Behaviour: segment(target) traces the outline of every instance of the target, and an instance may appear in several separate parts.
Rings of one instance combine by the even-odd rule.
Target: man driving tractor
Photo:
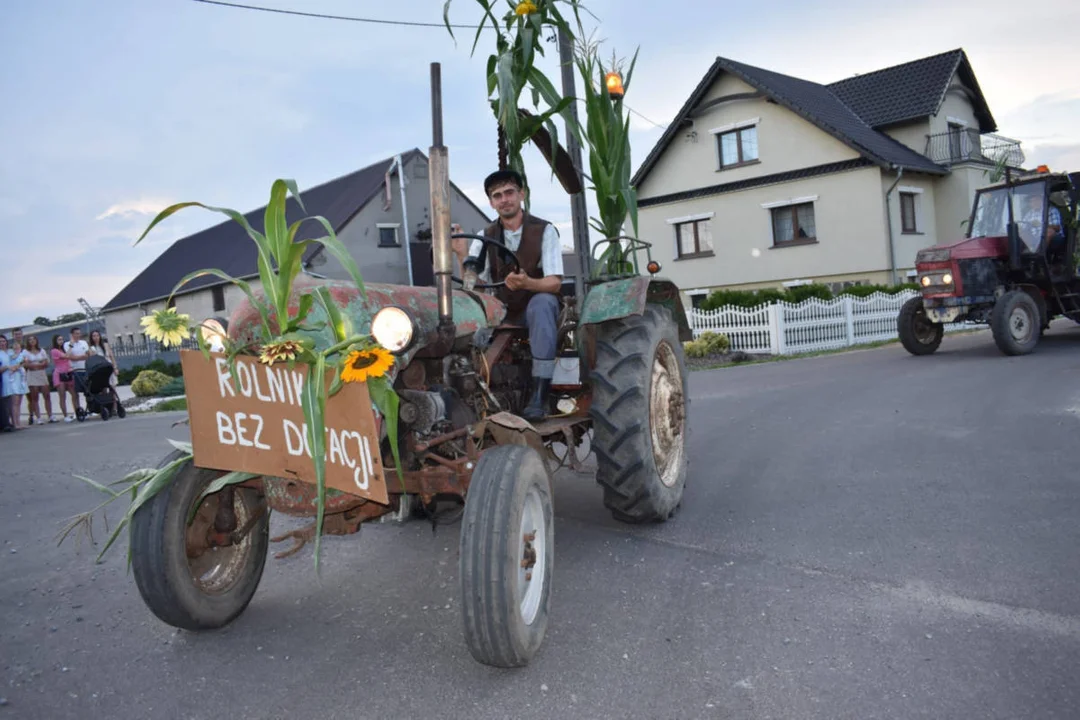
[[[551,223],[524,211],[522,204],[527,194],[521,175],[514,170],[500,170],[485,178],[484,189],[499,218],[483,230],[484,236],[506,246],[520,261],[521,267],[516,268],[506,255],[489,246],[485,254],[483,243],[474,239],[462,264],[464,289],[471,291],[478,282],[505,282],[496,295],[507,305],[507,323],[525,325],[528,329],[532,357],[533,395],[523,415],[532,422],[546,417],[557,348],[557,328],[563,270],[562,251],[557,231]],[[460,233],[460,226],[454,225],[453,232]]]

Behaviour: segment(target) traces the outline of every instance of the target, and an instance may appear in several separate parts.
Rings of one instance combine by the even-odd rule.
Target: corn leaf
[[[99,491],[108,495],[112,498],[115,498],[124,493],[115,491],[87,477],[79,475],[74,475],[74,477],[83,481]]]
[[[201,504],[201,501],[210,495],[220,491],[229,485],[245,482],[248,480],[261,476],[254,474],[235,471],[226,473],[212,481],[200,495],[197,502],[193,503],[186,522],[190,524]]]
[[[156,470],[152,476],[145,480],[131,486],[132,502],[122,518],[113,531],[106,544],[98,556],[99,561],[114,543],[123,529],[127,526],[134,515],[143,504],[168,485],[181,465],[191,460],[191,456],[182,456],[164,467]],[[131,555],[129,546],[128,561],[130,566]]]
[[[333,331],[336,343],[342,343],[346,338],[346,330],[342,314],[330,295],[329,290],[325,287],[319,287],[315,290],[314,297],[319,303],[326,315],[330,325]]]
[[[191,443],[172,439],[168,439],[168,442],[176,449],[190,455],[193,453],[193,448]]]
[[[327,251],[347,270],[351,278],[356,284],[362,297],[366,298],[366,289],[360,271],[354,259],[341,241],[337,238],[335,234],[331,234],[329,237],[325,237],[318,241],[322,244]]]
[[[287,250],[288,234],[288,228],[285,210],[288,188],[284,180],[278,178],[272,185],[270,198],[264,213],[264,233],[269,243],[273,256],[279,260],[284,257]]]
[[[268,330],[269,320],[266,306],[256,298],[249,284],[222,271],[215,268],[208,268],[195,271],[187,275],[179,281],[172,291],[174,293],[189,282],[201,276],[212,275],[233,283],[239,287],[245,294],[252,306],[256,308],[260,315],[264,339],[269,339],[270,335]]]
[[[367,383],[372,400],[383,416],[386,426],[392,454],[394,458],[396,471],[404,493],[405,489],[402,466],[399,454],[398,437],[399,398],[386,377],[370,378]]]
[[[326,493],[325,478],[325,357],[320,353],[314,365],[309,365],[308,375],[302,389],[302,404],[307,426],[307,435],[312,454],[317,486],[317,512],[315,534],[315,566],[317,577],[320,569],[321,538],[325,511],[325,497]]]

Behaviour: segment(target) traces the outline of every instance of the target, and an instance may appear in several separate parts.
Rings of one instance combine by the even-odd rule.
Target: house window
[[[399,245],[398,238],[398,224],[377,224],[379,243],[379,247],[395,247]]]
[[[916,213],[916,196],[914,193],[903,192],[899,193],[902,233],[918,233]]]
[[[175,308],[176,306],[176,298],[174,297],[169,297],[167,303],[167,308]]]
[[[717,136],[720,164],[721,169],[747,164],[758,160],[758,143],[756,126],[748,126],[725,132],[721,132]]]
[[[816,242],[816,228],[813,202],[788,205],[771,208],[774,246]]]
[[[711,229],[711,221],[706,219],[675,223],[676,245],[676,254],[678,259],[683,259],[713,255],[713,249]]]
[[[214,312],[220,312],[225,310],[224,286],[216,286],[211,288],[212,306]]]

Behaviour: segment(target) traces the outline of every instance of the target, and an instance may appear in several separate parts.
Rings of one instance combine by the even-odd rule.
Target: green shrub
[[[185,394],[185,388],[184,381],[182,377],[173,378],[158,391],[157,396],[162,397],[173,397],[183,395]]]
[[[118,371],[118,385],[130,385],[140,373],[145,370],[152,370],[173,377],[182,377],[182,367],[180,363],[165,363],[162,359],[158,358],[153,361],[148,365],[136,365],[130,368]]]
[[[685,342],[684,345],[684,350],[687,355],[692,358],[703,358],[712,355],[725,354],[730,348],[730,342],[728,337],[723,334],[707,331],[694,340]]]
[[[732,306],[749,308],[786,299],[782,291],[770,288],[753,291],[743,290],[721,290],[713,292],[702,302],[701,310],[713,310],[725,306]]]
[[[856,297],[864,298],[879,292],[886,294],[894,295],[906,290],[919,290],[918,285],[911,283],[907,283],[894,286],[878,285],[862,285],[849,287],[841,291],[840,295],[850,295]]]
[[[864,285],[852,286],[841,291],[838,295],[834,295],[828,286],[819,283],[780,289],[770,288],[755,290],[719,290],[712,293],[701,303],[700,310],[712,310],[727,306],[749,308],[781,301],[797,304],[811,298],[827,301],[846,294],[856,297],[867,297],[877,292],[888,294],[896,294],[906,289],[919,290],[918,285],[911,283],[907,283],[894,286],[876,285]]]
[[[131,390],[136,396],[143,397],[153,396],[158,394],[160,390],[172,380],[168,375],[157,371],[148,369],[141,371],[131,384]]]
[[[811,284],[791,287],[786,289],[786,301],[793,304],[798,304],[808,299],[812,298],[827,301],[833,299],[833,294],[829,287],[823,284],[816,283]]]

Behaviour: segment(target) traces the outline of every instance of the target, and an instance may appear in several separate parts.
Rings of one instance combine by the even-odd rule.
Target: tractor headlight
[[[198,330],[206,346],[213,352],[224,352],[226,343],[228,322],[223,318],[206,318],[199,326]]]
[[[953,284],[954,280],[953,275],[949,272],[934,272],[920,276],[920,282],[923,288],[949,286]]]
[[[395,306],[388,306],[377,312],[372,321],[371,331],[374,338],[380,345],[395,354],[403,353],[411,347],[417,334],[416,329],[416,324],[411,315],[405,309]]]

